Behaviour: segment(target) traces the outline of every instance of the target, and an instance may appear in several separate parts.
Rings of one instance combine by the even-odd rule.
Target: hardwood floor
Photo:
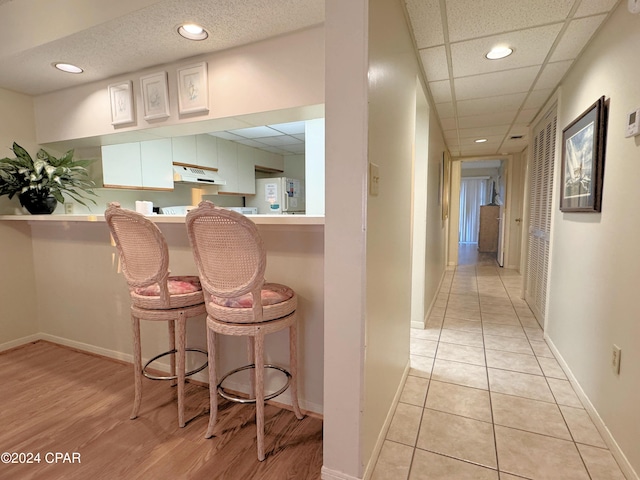
[[[266,461],[260,462],[256,458],[255,410],[253,406],[236,404],[220,399],[216,437],[204,440],[208,419],[208,388],[188,383],[185,390],[185,416],[188,420],[185,428],[179,428],[177,422],[176,391],[166,382],[144,380],[141,413],[136,420],[129,420],[133,399],[133,377],[130,365],[75,351],[51,343],[40,341],[0,354],[0,382],[3,386],[0,396],[0,452],[40,453],[40,464],[9,464],[0,462],[0,479],[166,479],[234,479],[287,480],[319,479],[322,462],[322,420],[308,416],[299,422],[291,412],[268,404],[265,409],[265,437]],[[69,462],[55,461],[55,452],[69,453]],[[80,462],[70,463],[78,453]]]

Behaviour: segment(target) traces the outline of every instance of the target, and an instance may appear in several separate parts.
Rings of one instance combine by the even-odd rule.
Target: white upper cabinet
[[[141,161],[142,181],[143,187],[147,188],[162,189],[174,189],[171,142],[171,139],[160,139],[162,140],[144,141],[140,143]]]
[[[237,161],[238,144],[224,139],[218,139],[217,145],[218,161],[218,172],[221,178],[226,181],[226,185],[220,185],[218,192],[239,193],[238,184],[238,159]]]
[[[173,162],[176,163],[192,165],[196,165],[197,152],[196,137],[195,135],[188,135],[186,136],[175,137],[171,138],[171,146]]]
[[[102,146],[103,183],[105,187],[142,187],[142,176],[140,142]]]
[[[217,138],[206,134],[196,135],[196,159],[197,165],[201,167],[214,169],[218,168]]]
[[[262,150],[256,149],[255,164],[255,170],[274,173],[279,172],[284,172],[284,156]]]
[[[105,187],[137,188],[162,190],[173,189],[173,175],[171,149],[171,139],[162,139],[158,140],[102,146],[103,183]]]

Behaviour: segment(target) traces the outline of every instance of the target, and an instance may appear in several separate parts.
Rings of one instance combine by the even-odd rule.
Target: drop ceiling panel
[[[495,97],[483,98],[468,100],[462,100],[457,103],[457,111],[458,115],[463,116],[479,115],[488,112],[513,111],[518,109],[522,104],[527,94],[525,93],[519,93]]]
[[[532,84],[539,70],[539,66],[533,66],[507,71],[478,75],[470,77],[458,78],[454,80],[456,99],[461,100],[488,97],[516,93],[527,92]]]
[[[256,141],[266,145],[277,147],[282,147],[287,145],[291,145],[302,144],[303,142],[291,136],[285,135],[281,135],[277,136],[274,136],[262,138],[255,138]]]
[[[440,4],[439,0],[408,0],[406,4],[410,17],[417,46],[420,49],[444,44],[444,37],[441,19]]]
[[[510,125],[513,121],[517,114],[517,111],[511,112],[489,113],[482,115],[463,117],[458,117],[458,125],[460,129],[469,128],[475,128],[493,125]]]
[[[529,94],[529,96],[523,105],[523,109],[528,109],[539,108],[543,106],[546,102],[548,98],[552,95],[554,89],[538,89],[536,83],[536,89],[531,91]]]
[[[542,25],[564,21],[572,7],[574,0],[538,0],[534,2],[522,0],[503,1],[493,0],[447,0],[446,4],[449,23],[449,40],[453,42],[527,28],[538,25]]]
[[[579,54],[605,18],[605,15],[600,15],[596,16],[573,20],[570,24],[551,57],[550,61],[555,62],[565,60],[575,59]]]
[[[606,13],[612,9],[617,4],[619,0],[582,0],[578,9],[576,12],[575,17],[581,17],[595,14]]]
[[[453,73],[456,77],[507,70],[534,65],[541,65],[561,29],[562,24],[555,24],[546,26],[528,29],[517,32],[513,32],[457,43],[451,45]],[[516,53],[500,60],[489,60],[484,57],[495,46],[510,46]]]
[[[453,105],[454,104],[450,102],[448,103],[442,103],[436,104],[436,109],[441,119],[445,119],[452,118],[455,116]]]
[[[445,47],[442,46],[419,50],[420,55],[428,81],[434,81],[449,79],[449,73]]]
[[[282,124],[270,125],[268,126],[271,128],[288,135],[303,134],[305,133],[305,122],[299,121],[301,122],[291,122]]]
[[[503,138],[506,134],[509,129],[509,125],[504,125],[500,126],[491,126],[463,129],[458,130],[460,138],[471,138],[476,139],[481,138],[498,137]]]
[[[436,104],[448,102],[452,101],[451,87],[449,79],[443,81],[429,82],[429,87],[431,91],[433,99]]]
[[[545,89],[551,89],[558,85],[560,81],[564,76],[574,61],[560,61],[562,62],[551,63],[547,64],[541,74],[536,83],[536,88]]]

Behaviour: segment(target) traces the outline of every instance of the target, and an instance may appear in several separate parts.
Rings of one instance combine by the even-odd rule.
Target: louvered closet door
[[[557,119],[556,106],[548,114],[534,129],[533,156],[530,169],[528,255],[527,283],[525,295],[526,300],[535,315],[540,325],[544,326],[544,317],[546,306],[547,279],[548,273],[553,181]]]

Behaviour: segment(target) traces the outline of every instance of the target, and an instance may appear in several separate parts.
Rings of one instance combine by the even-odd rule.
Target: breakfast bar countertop
[[[0,221],[17,221],[40,222],[105,222],[104,215],[102,214],[63,214],[41,215],[0,215]],[[326,218],[322,215],[247,215],[256,225],[289,225],[293,226],[314,225],[324,225]],[[185,215],[150,215],[148,218],[159,224],[184,223],[185,219]]]

